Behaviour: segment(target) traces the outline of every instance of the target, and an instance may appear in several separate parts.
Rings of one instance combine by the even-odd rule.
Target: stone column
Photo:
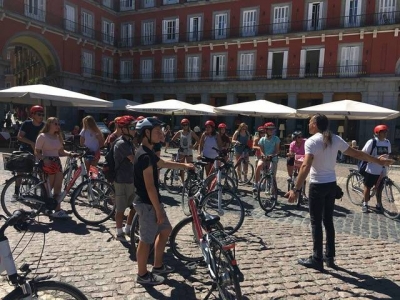
[[[286,122],[286,129],[285,136],[286,136],[290,133],[294,132],[296,128],[296,119],[288,119]],[[297,109],[297,93],[287,93],[288,99],[288,106],[294,109]]]
[[[335,93],[331,92],[327,92],[323,93],[323,103],[328,103],[332,102],[333,94]]]

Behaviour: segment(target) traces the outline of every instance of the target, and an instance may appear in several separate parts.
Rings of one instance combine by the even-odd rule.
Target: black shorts
[[[294,161],[295,161],[294,157],[288,157],[287,160],[287,165],[290,166],[294,166]]]
[[[381,175],[376,175],[370,174],[366,172],[365,173],[365,174],[363,182],[366,187],[371,188],[374,186],[380,176]]]

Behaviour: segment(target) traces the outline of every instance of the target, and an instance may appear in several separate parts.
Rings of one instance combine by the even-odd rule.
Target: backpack
[[[366,172],[366,167],[368,162],[366,161],[361,161],[358,163],[358,167],[359,173],[363,176],[365,176]],[[376,147],[377,141],[374,137],[371,150],[369,154],[372,155],[372,153],[375,147]]]
[[[103,165],[103,173],[105,178],[108,182],[112,183],[115,181],[117,168],[114,166],[116,166],[114,158],[114,147],[116,143],[120,138],[119,136],[112,144],[111,143],[109,150],[105,156],[105,162]]]

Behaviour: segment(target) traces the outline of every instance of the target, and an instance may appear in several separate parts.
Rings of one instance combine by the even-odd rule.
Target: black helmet
[[[297,137],[302,135],[302,132],[300,131],[296,131],[292,133],[292,140],[293,140]]]
[[[145,129],[152,129],[157,126],[161,126],[160,127],[164,125],[164,123],[158,119],[153,117],[148,117],[138,121],[136,124],[136,130],[139,135],[142,135]]]

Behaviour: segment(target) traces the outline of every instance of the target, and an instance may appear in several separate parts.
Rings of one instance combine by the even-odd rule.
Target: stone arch
[[[8,48],[12,46],[22,46],[27,47],[34,50],[38,54],[47,70],[52,72],[61,70],[61,64],[60,59],[56,51],[53,47],[51,43],[42,35],[32,32],[26,31],[17,33],[10,38],[8,40],[4,45],[2,51],[2,58],[6,57],[6,53]]]

